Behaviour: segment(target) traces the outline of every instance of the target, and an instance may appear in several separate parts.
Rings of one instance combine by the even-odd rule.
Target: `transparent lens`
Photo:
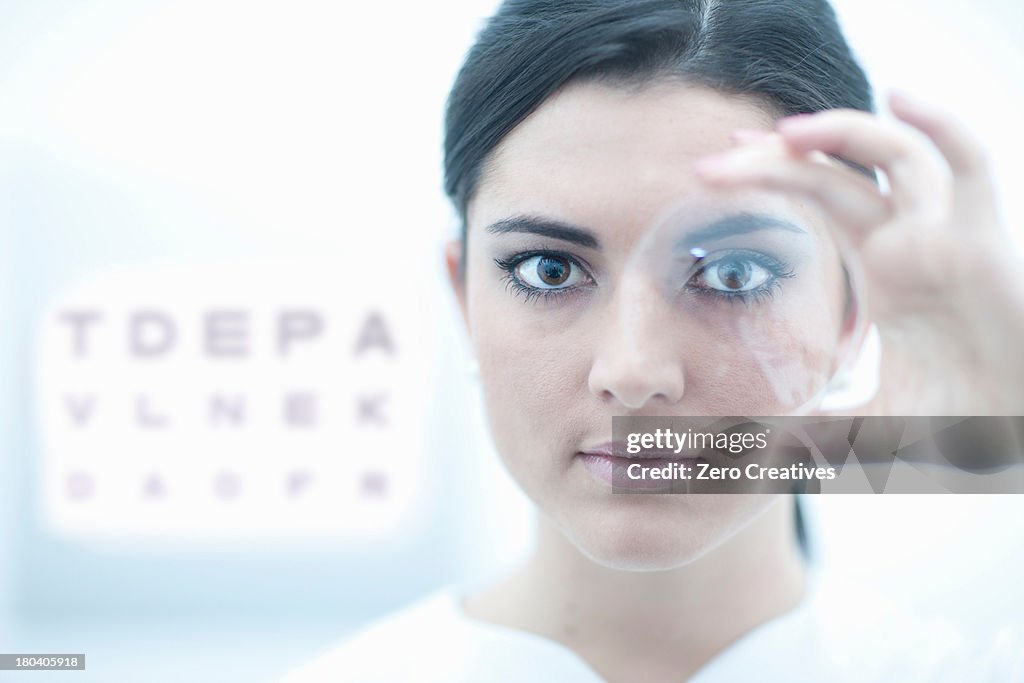
[[[661,343],[670,343],[685,368],[688,413],[761,416],[799,414],[818,410],[835,386],[843,384],[864,339],[863,299],[858,290],[856,268],[848,252],[829,228],[781,197],[763,197],[758,201],[725,207],[689,202],[676,206],[651,226],[637,243],[622,276],[619,315],[637,317],[637,346],[651,341],[640,336],[656,329]],[[656,316],[657,325],[641,324],[640,316]]]

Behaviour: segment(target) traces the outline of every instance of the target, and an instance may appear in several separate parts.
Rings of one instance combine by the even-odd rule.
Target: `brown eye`
[[[696,286],[701,289],[708,289],[726,292],[744,292],[757,289],[772,279],[773,275],[768,269],[749,259],[731,258],[725,258],[707,265],[695,276],[698,281]]]
[[[749,264],[733,261],[719,266],[717,272],[719,279],[726,288],[733,290],[742,290],[750,280],[751,270]]]
[[[571,265],[562,259],[549,257],[543,257],[538,261],[537,268],[537,273],[540,279],[546,284],[552,286],[557,286],[563,284],[569,277],[571,270]]]
[[[570,259],[564,257],[552,255],[537,255],[526,259],[519,263],[515,271],[516,276],[527,286],[537,289],[546,290],[567,289],[579,284],[585,280],[585,275],[580,267]]]

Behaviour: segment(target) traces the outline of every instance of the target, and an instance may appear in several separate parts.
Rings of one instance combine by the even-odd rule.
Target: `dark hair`
[[[572,82],[592,80],[624,85],[643,84],[670,77],[729,93],[756,96],[778,117],[838,108],[873,111],[872,89],[843,35],[828,0],[505,0],[478,36],[455,81],[447,103],[444,150],[445,190],[461,217],[464,250],[467,204],[475,191],[488,156],[512,130],[556,91]],[[805,555],[809,554],[807,531],[798,497],[795,504],[796,536]]]
[[[505,0],[478,36],[455,80],[447,105],[444,148],[445,188],[464,225],[467,205],[478,184],[484,162],[503,138],[556,91],[571,82],[590,79],[623,84],[640,84],[671,76],[726,92],[757,96],[781,117],[836,108],[873,109],[871,88],[863,71],[853,57],[828,0]]]

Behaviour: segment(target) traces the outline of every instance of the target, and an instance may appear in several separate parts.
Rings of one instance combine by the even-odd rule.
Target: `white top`
[[[712,683],[746,681],[784,681],[788,683],[919,683],[1024,683],[1024,637],[1019,629],[1004,629],[996,639],[972,646],[950,623],[918,620],[888,604],[847,585],[826,588],[821,580],[813,580],[802,602],[793,610],[750,631],[706,664],[688,683]],[[477,620],[464,613],[458,591],[447,587],[388,617],[378,620],[283,679],[279,683],[349,682],[370,683],[442,683],[552,681],[560,683],[601,683],[603,679],[569,648],[538,635]]]

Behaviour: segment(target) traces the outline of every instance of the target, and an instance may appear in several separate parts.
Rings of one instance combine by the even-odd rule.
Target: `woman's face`
[[[468,211],[465,280],[455,282],[476,356],[492,435],[506,467],[528,495],[584,553],[607,566],[641,569],[669,568],[694,560],[752,520],[774,500],[770,495],[683,495],[615,494],[582,455],[611,442],[613,415],[783,415],[812,397],[830,373],[843,315],[842,266],[820,215],[797,200],[763,193],[710,191],[693,172],[697,159],[729,149],[734,129],[772,129],[772,117],[752,100],[676,83],[628,89],[583,82],[561,90],[510,133],[489,158]]]

